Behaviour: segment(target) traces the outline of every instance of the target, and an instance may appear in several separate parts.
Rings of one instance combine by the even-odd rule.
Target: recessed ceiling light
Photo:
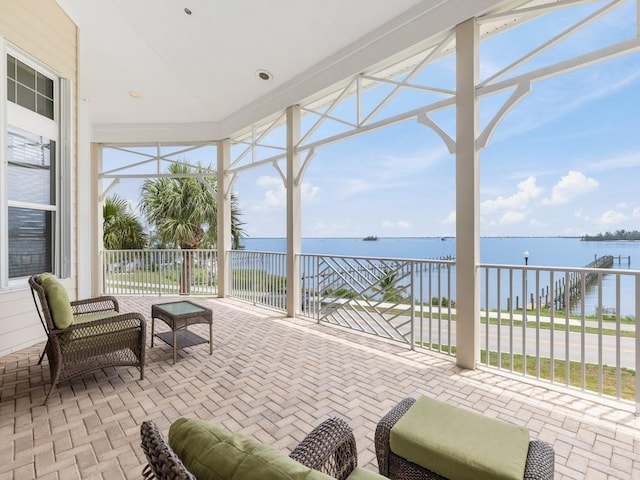
[[[128,92],[130,97],[137,99],[139,96],[138,92],[132,90]]]
[[[192,13],[192,12],[188,7],[187,9],[185,6],[184,11],[187,15],[191,15]]]
[[[265,70],[261,69],[256,71],[256,74],[258,78],[264,81],[268,81],[272,80],[273,77],[271,73]]]

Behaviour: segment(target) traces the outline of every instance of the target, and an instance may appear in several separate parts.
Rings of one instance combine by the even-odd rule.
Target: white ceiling
[[[300,0],[57,0],[79,27],[79,93],[88,103],[94,141],[139,141],[215,139],[224,137],[391,56],[460,22],[505,2],[500,0]],[[257,69],[266,69],[274,76],[270,82],[261,81],[256,74]],[[184,13],[185,7],[192,11],[191,16]],[[131,91],[137,92],[137,99],[130,96]]]

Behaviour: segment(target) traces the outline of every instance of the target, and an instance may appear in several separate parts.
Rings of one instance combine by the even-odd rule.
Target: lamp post
[[[523,273],[524,279],[523,278],[524,288],[524,292],[523,307],[525,322],[527,321],[527,315],[526,317],[527,307],[527,294],[528,296],[527,287],[527,273],[526,268],[525,269]],[[525,268],[527,265],[528,265],[529,253],[528,251],[525,251],[524,254]]]

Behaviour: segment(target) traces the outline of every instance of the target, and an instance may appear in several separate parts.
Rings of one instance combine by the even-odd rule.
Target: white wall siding
[[[71,298],[75,298],[76,292],[76,233],[75,229],[77,177],[75,173],[77,168],[76,152],[77,86],[77,30],[75,25],[54,0],[0,0],[0,41],[4,41],[6,45],[16,48],[58,74],[71,80],[73,97],[72,108],[72,163],[71,168],[75,181],[72,187],[72,233],[71,258],[72,278],[64,281]],[[26,279],[23,287],[13,288],[8,291],[0,291],[0,357],[4,355],[45,340],[45,335],[34,307],[32,298]],[[3,77],[0,89],[4,90],[7,81]]]

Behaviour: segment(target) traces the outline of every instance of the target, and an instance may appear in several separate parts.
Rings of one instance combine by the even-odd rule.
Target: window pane
[[[17,86],[17,104],[35,112],[35,97],[36,95],[34,91],[19,84]]]
[[[36,86],[36,71],[30,67],[18,60],[16,60],[17,64],[17,81],[22,84],[35,90]]]
[[[15,58],[9,55],[7,55],[7,74],[8,78],[15,79],[16,77],[15,68],[16,70]]]
[[[53,100],[53,81],[47,77],[42,74],[38,72],[37,75],[37,92],[42,95],[43,95],[52,100]]]
[[[46,271],[53,271],[52,257],[53,245],[52,236],[53,212],[11,207],[10,206],[8,218],[9,230],[8,247],[9,269],[9,278],[19,278]]]
[[[24,201],[49,205],[55,205],[55,190],[53,186],[55,178],[55,142],[40,136],[17,130],[10,130],[7,135],[8,184],[7,188],[9,201]]]
[[[7,81],[7,93],[8,101],[16,103],[16,95],[15,88],[16,90],[16,85],[14,81],[8,78]]]
[[[53,100],[49,99],[39,94],[37,96],[37,113],[38,113],[52,120],[54,116],[53,109]]]

